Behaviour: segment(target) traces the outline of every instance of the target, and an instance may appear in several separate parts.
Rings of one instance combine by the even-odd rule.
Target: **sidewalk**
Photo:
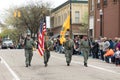
[[[119,71],[120,67],[116,67],[116,65],[111,63],[106,63],[106,62],[99,59],[94,59],[91,57],[89,57],[88,62],[88,68],[90,64],[91,65],[97,67],[106,69],[114,71],[120,73],[120,69]],[[83,64],[83,56],[81,55],[73,55],[72,57],[72,61],[74,62],[78,62],[75,64],[80,63],[82,66]],[[65,58],[64,54],[60,54],[53,51],[52,50],[51,54],[55,54],[55,56],[56,56],[59,57],[57,56],[64,58],[65,60]],[[72,62],[71,64],[74,65]]]

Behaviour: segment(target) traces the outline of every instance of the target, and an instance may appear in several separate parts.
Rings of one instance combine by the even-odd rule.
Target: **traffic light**
[[[21,12],[18,10],[17,9],[14,13],[14,17],[16,17],[20,18],[21,16]]]
[[[21,17],[21,13],[22,12],[18,11],[18,17]]]
[[[17,17],[17,11],[14,12],[14,17]]]

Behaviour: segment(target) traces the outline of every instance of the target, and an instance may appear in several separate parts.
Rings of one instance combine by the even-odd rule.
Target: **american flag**
[[[43,56],[44,52],[43,48],[44,50],[44,34],[46,31],[46,23],[41,21],[40,24],[40,28],[38,34],[38,51],[41,56]]]

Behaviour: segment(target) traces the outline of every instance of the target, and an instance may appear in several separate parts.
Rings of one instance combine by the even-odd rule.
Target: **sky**
[[[32,1],[36,2],[41,0],[0,0],[0,11],[3,10],[7,9],[14,6],[18,7],[22,5],[24,5],[30,2],[31,1]],[[43,0],[41,1],[48,2],[52,3],[52,7],[56,7],[65,2],[66,1],[68,0]]]
[[[2,19],[4,16],[4,11],[12,7],[16,7],[23,6],[30,2],[31,1],[35,2],[40,1],[41,1],[41,0],[0,0],[0,21],[2,21]],[[67,1],[68,0],[42,0],[42,1],[43,3],[43,1],[46,2],[50,2],[52,4],[51,7],[54,8],[58,6]]]
[[[27,4],[31,1],[35,2],[40,1],[41,1],[41,0],[0,0],[0,22],[1,20],[4,16],[4,11],[12,7],[17,7],[22,6]],[[49,2],[53,5],[50,7],[54,8],[58,6],[67,1],[68,0],[42,0],[42,1],[47,2]]]

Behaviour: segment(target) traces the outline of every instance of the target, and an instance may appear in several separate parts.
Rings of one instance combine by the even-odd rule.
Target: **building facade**
[[[82,20],[84,16],[85,13],[88,13],[88,1],[84,1],[78,0],[79,1],[75,0],[72,0],[71,3],[71,9],[72,7],[71,11],[72,9],[71,15],[72,13],[71,17],[72,21],[72,28],[73,34],[78,35],[83,34],[87,34],[85,33],[81,33],[79,28],[81,27],[81,23],[84,22]],[[54,34],[60,34],[61,29],[64,22],[67,17],[70,13],[70,0],[67,1],[56,8],[52,10],[51,15],[51,29]]]
[[[101,36],[102,37],[114,38],[115,37],[120,37],[120,0],[89,0],[89,30],[90,36],[94,36],[92,37],[97,38]]]
[[[95,21],[94,23],[95,19],[95,0],[89,0],[88,3],[89,3],[88,7],[88,11],[89,19],[88,17],[89,21],[88,19],[89,23],[89,36],[93,36],[94,38],[94,33]]]

